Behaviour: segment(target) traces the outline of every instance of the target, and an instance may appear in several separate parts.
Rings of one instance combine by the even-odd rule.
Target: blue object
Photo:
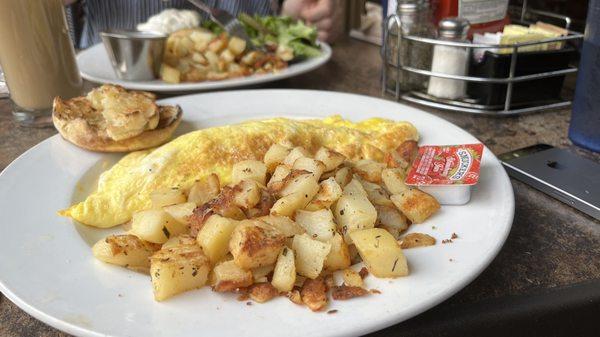
[[[596,152],[600,152],[600,0],[590,0],[587,16],[587,20],[576,87],[571,120],[569,131],[569,137],[574,144]]]

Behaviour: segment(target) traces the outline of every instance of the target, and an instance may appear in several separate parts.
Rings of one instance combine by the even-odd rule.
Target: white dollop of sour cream
[[[147,22],[138,24],[136,28],[140,31],[158,32],[165,34],[170,34],[181,29],[190,28],[199,26],[200,22],[200,15],[196,11],[188,10],[166,9],[160,13],[150,17]]]

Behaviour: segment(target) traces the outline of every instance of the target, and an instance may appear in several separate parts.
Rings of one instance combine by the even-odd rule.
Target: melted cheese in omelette
[[[153,150],[134,152],[125,156],[110,169],[102,174],[99,180],[97,190],[82,202],[58,213],[91,226],[106,228],[121,224],[130,220],[133,213],[150,207],[150,193],[158,189],[174,187],[189,188],[197,179],[201,179],[212,173],[216,173],[224,185],[230,181],[232,165],[239,161],[249,159],[262,160],[265,153],[273,143],[289,140],[296,146],[302,146],[312,153],[323,145],[343,154],[350,159],[355,160],[364,158],[382,161],[386,152],[390,151],[406,140],[418,140],[418,133],[412,124],[376,118],[369,119],[356,123],[344,120],[339,115],[323,119],[307,120],[293,120],[282,118],[246,122],[241,124],[204,129],[189,133]]]

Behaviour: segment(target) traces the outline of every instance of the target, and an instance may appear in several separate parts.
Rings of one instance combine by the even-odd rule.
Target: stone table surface
[[[382,336],[403,335],[453,335],[443,329],[452,328],[450,321],[460,321],[466,318],[460,316],[464,309],[482,307],[493,310],[495,301],[550,293],[549,299],[559,300],[568,297],[575,301],[576,296],[565,294],[551,296],[555,290],[558,294],[562,289],[600,280],[600,222],[518,181],[511,179],[514,189],[516,206],[513,226],[505,245],[498,256],[478,278],[453,297],[423,315],[377,333]],[[545,143],[574,151],[597,162],[600,156],[577,148],[566,138],[571,110],[563,109],[522,116],[497,118],[450,112],[426,108],[425,110],[446,119],[473,134],[497,154],[539,143]],[[263,86],[270,88],[300,88],[347,92],[377,97],[382,97],[379,81],[381,63],[378,47],[347,38],[333,46],[333,59],[327,64],[314,72]],[[12,120],[8,100],[0,98],[0,169],[4,169],[9,163],[29,148],[56,133],[53,128],[33,129],[18,127]],[[67,336],[52,328],[28,315],[4,297],[0,295],[0,336]],[[600,309],[596,304],[593,309],[597,315]],[[584,302],[590,295],[581,295]]]

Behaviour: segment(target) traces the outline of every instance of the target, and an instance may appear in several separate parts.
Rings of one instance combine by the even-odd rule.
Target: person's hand
[[[318,38],[323,41],[332,42],[336,39],[341,31],[338,27],[342,27],[343,23],[341,19],[341,9],[336,0],[285,0],[282,6],[282,15],[286,15],[298,19],[302,19],[308,24],[316,26],[318,33]]]

